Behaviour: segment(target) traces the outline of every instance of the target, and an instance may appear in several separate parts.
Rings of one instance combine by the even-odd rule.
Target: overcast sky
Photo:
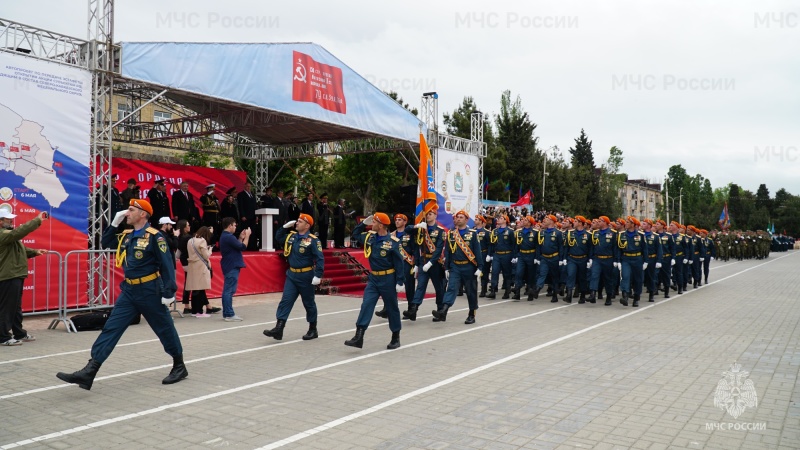
[[[529,1],[390,2],[360,1],[189,1],[117,0],[115,28],[116,41],[288,42],[311,41],[321,45],[381,89],[397,91],[406,102],[419,107],[422,91],[438,91],[440,113],[453,111],[467,94],[473,96],[481,111],[497,114],[501,92],[506,89],[521,97],[525,109],[537,126],[541,147],[558,146],[565,155],[583,127],[593,142],[595,162],[601,164],[614,144],[624,151],[623,171],[631,177],[661,182],[670,165],[682,164],[690,175],[701,173],[717,188],[733,181],[752,191],[765,182],[772,195],[781,187],[800,195],[800,3],[792,1]],[[28,0],[3,3],[2,17],[85,39],[86,0]]]

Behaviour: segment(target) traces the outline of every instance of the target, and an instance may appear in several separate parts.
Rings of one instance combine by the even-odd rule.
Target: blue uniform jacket
[[[439,261],[443,262],[444,258],[444,241],[446,237],[447,230],[439,225],[429,226],[425,224],[421,224],[413,228],[417,230],[416,242],[418,251],[417,265],[421,266],[430,261]],[[432,251],[428,244],[428,236],[430,239],[430,243],[433,247]]]
[[[478,235],[474,229],[465,228],[464,230],[455,229],[448,232],[446,243],[446,257],[445,266],[447,270],[451,270],[457,265],[456,262],[470,261],[470,264],[476,268],[480,267],[483,262],[481,259],[482,254]],[[459,233],[465,244],[472,253],[472,258],[471,260],[458,243],[456,233]]]
[[[514,231],[515,241],[514,251],[513,253],[515,258],[519,257],[519,255],[526,255],[535,256],[537,245],[537,231],[531,228],[524,228]]]
[[[662,248],[662,255],[665,263],[670,264],[672,259],[675,259],[675,244],[674,237],[667,232],[659,234]]]
[[[579,257],[585,256],[590,260],[593,256],[593,252],[592,237],[590,233],[585,230],[569,230],[566,234],[567,254],[568,256]]]
[[[415,265],[415,256],[417,253],[417,245],[412,233],[413,228],[409,229],[407,226],[404,232],[395,231],[391,233],[392,236],[398,239],[400,243],[400,247],[399,249],[402,257],[405,263],[412,267]]]
[[[602,259],[610,259],[614,262],[619,262],[619,249],[616,242],[617,232],[608,228],[604,230],[596,230],[592,235],[592,240],[594,257],[604,257]]]
[[[660,238],[658,234],[651,231],[652,232],[644,232],[644,235],[648,250],[648,255],[645,257],[649,260],[656,259],[653,261],[648,261],[654,263],[662,263],[663,255],[663,251]]]
[[[483,256],[483,261],[485,261],[485,258],[488,254],[490,243],[490,237],[491,231],[485,228],[476,228],[475,231],[477,235],[480,244],[481,252]]]
[[[489,256],[493,256],[498,252],[509,252],[509,254],[513,252],[515,244],[513,231],[506,227],[502,228],[497,228],[491,231],[490,237]]]
[[[641,258],[643,262],[646,262],[647,256],[649,253],[649,249],[644,235],[645,234],[639,231],[623,231],[617,233],[617,243],[621,253],[620,258]]]
[[[296,231],[280,227],[276,234],[276,240],[278,244],[283,246],[284,252],[284,256],[287,257],[290,267],[298,269],[314,266],[314,276],[322,279],[324,270],[324,258],[320,241],[315,235],[308,233],[301,235]]]
[[[547,258],[556,258],[559,260],[565,259],[564,244],[564,239],[561,231],[554,228],[550,228],[545,230],[539,230],[537,242],[538,244],[538,258],[541,260]]]
[[[371,272],[379,272],[394,269],[394,284],[403,286],[405,278],[403,271],[404,263],[400,251],[400,240],[390,234],[383,236],[379,236],[375,231],[364,232],[366,225],[362,222],[354,228],[351,238],[353,240],[357,240],[359,244],[363,245],[364,255],[368,258]],[[387,279],[382,276],[380,280]]]
[[[174,266],[167,241],[163,234],[158,230],[152,227],[147,227],[137,230],[127,229],[118,234],[118,227],[110,226],[104,232],[102,238],[102,244],[104,248],[116,248],[116,255],[117,265],[124,265],[124,274],[127,279],[135,279],[158,273],[160,277],[162,297],[167,298],[173,298],[177,289]]]

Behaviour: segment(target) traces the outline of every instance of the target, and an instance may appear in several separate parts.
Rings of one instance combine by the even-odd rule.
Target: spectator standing
[[[199,318],[211,317],[203,311],[203,307],[209,304],[206,291],[211,288],[211,284],[212,272],[210,264],[210,258],[213,251],[208,244],[212,234],[210,230],[206,227],[201,227],[197,232],[193,238],[189,239],[187,243],[188,255],[188,266],[186,276],[185,289],[191,292],[191,316]],[[208,313],[212,312],[209,307]]]
[[[256,215],[257,201],[252,192],[252,183],[246,182],[242,191],[237,194],[237,201],[239,209],[239,224],[240,230],[246,228],[250,228],[253,233],[248,245],[248,250],[257,250],[260,233],[261,228],[258,223],[258,218]]]
[[[165,180],[163,179],[158,179],[155,182],[155,186],[148,191],[147,196],[153,209],[153,215],[151,218],[151,224],[155,229],[160,227],[159,221],[161,217],[168,216],[170,215],[170,203],[166,193]]]
[[[345,229],[347,216],[345,210],[345,199],[339,199],[337,206],[334,209],[333,215],[334,233],[334,248],[345,248]]]
[[[177,221],[186,220],[193,229],[199,227],[200,219],[200,215],[193,196],[187,187],[189,187],[188,182],[183,181],[180,185],[180,190],[172,193],[172,214]]]
[[[231,187],[226,193],[226,198],[222,201],[221,208],[221,219],[228,217],[234,218],[238,222],[240,217],[238,204],[237,199],[237,192],[235,187]]]
[[[306,194],[306,199],[302,203],[300,208],[300,212],[309,216],[313,219],[316,224],[317,220],[317,213],[315,209],[313,204],[314,194],[310,192]],[[314,232],[313,225],[310,232]]]
[[[22,242],[23,238],[40,227],[47,215],[43,212],[33,219],[15,229],[13,225],[13,220],[17,216],[4,209],[0,209],[0,346],[17,346],[25,342],[31,342],[35,340],[22,326],[23,317],[21,306],[24,281],[28,274],[28,266],[27,259],[46,254],[47,250],[27,248]]]
[[[328,201],[328,197],[327,193],[323,193],[317,206],[318,212],[317,221],[318,219],[318,236],[323,249],[328,249],[328,233],[330,224],[331,212],[332,214]]]

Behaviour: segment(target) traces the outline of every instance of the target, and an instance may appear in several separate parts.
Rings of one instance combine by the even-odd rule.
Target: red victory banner
[[[343,80],[341,68],[320,63],[316,61],[309,55],[295,51],[293,51],[293,86],[292,99],[296,101],[316,103],[327,110],[339,113],[346,114],[346,102],[343,89]]]

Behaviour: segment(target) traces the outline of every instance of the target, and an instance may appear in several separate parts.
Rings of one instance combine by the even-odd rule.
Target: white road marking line
[[[673,297],[651,305],[645,306],[615,318],[607,320],[530,348],[459,374],[441,381],[394,398],[366,409],[348,415],[259,448],[256,450],[273,450],[325,431],[396,404],[453,383],[462,379],[551,346],[609,324],[678,298],[682,298],[698,290],[694,289],[679,296]],[[791,255],[786,255],[752,267],[703,286],[711,285]]]

